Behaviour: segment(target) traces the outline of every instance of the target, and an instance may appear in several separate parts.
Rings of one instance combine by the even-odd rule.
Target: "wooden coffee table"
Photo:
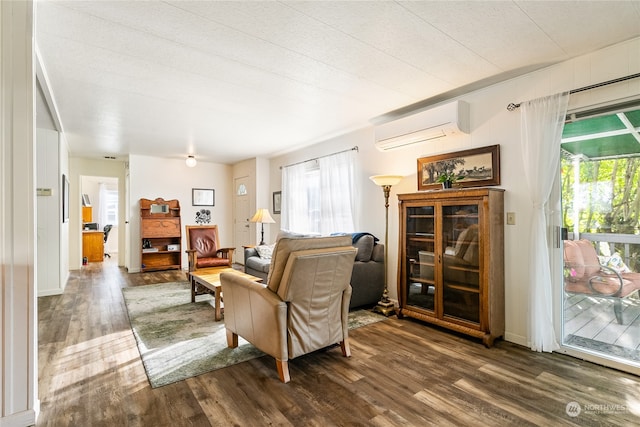
[[[214,296],[215,320],[218,321],[222,319],[222,309],[221,305],[222,295],[222,290],[220,280],[220,273],[230,273],[237,274],[256,282],[260,282],[264,279],[250,275],[238,270],[228,267],[213,267],[195,270],[197,271],[188,272],[189,280],[191,283],[191,302],[195,304],[195,298],[197,295],[210,294]]]

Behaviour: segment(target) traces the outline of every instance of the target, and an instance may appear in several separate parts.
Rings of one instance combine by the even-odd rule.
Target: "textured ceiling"
[[[266,157],[363,127],[385,113],[466,87],[476,87],[593,51],[640,35],[640,1],[400,1],[348,2],[316,1],[294,2],[80,1],[36,1],[36,41],[72,155],[94,157],[142,154],[173,158],[194,154],[198,159],[229,163],[258,156]]]

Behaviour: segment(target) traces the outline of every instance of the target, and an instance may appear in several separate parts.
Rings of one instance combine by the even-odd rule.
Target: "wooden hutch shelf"
[[[181,269],[181,233],[180,206],[178,200],[165,200],[161,198],[153,200],[142,198],[140,202],[141,228],[141,272],[174,269]]]

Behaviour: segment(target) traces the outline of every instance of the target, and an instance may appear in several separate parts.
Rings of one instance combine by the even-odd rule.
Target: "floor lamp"
[[[269,215],[268,209],[262,208],[257,210],[257,211],[254,215],[250,220],[250,222],[261,223],[261,241],[258,245],[265,245],[264,238],[264,223],[275,223],[275,220]]]
[[[378,312],[386,316],[389,316],[395,313],[394,303],[390,301],[388,294],[387,278],[388,248],[388,218],[389,198],[391,187],[397,184],[402,180],[403,176],[395,175],[377,175],[369,177],[374,183],[382,188],[385,200],[385,218],[384,263],[384,289],[382,297],[374,309],[374,311]]]

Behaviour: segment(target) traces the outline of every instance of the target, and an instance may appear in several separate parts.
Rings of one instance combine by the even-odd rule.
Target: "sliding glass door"
[[[571,121],[565,125],[561,147],[561,201],[562,245],[563,249],[561,307],[563,349],[616,366],[625,365],[635,369],[640,367],[640,200],[640,105],[626,110],[614,111]]]

